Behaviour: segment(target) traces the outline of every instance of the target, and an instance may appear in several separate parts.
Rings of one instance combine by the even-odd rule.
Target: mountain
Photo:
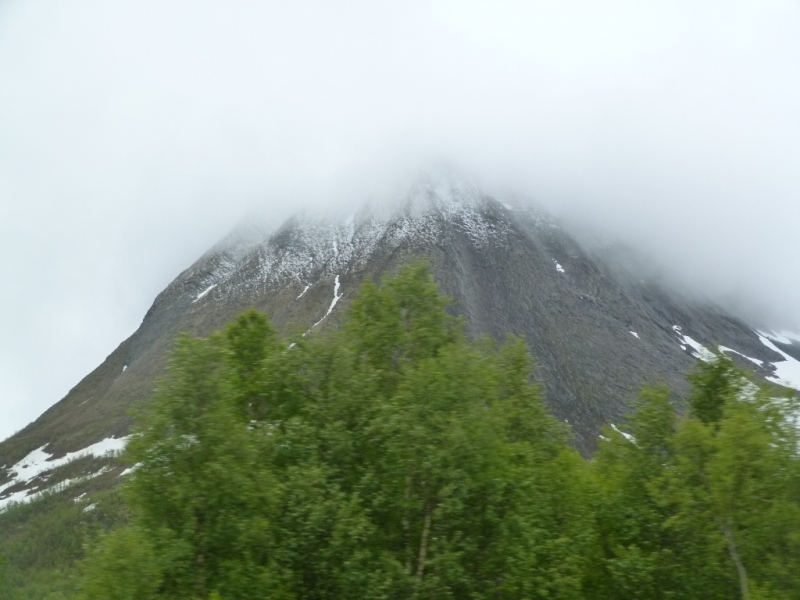
[[[800,337],[763,333],[711,303],[693,299],[648,278],[626,252],[615,246],[582,244],[548,214],[521,202],[500,202],[467,181],[443,177],[425,177],[393,201],[367,204],[354,213],[333,216],[301,212],[270,234],[252,220],[244,222],[176,278],[155,300],[138,330],[58,402],[27,427],[0,444],[0,505],[58,485],[75,474],[69,460],[84,456],[83,476],[97,476],[98,485],[110,485],[122,472],[121,466],[100,460],[105,450],[122,448],[131,423],[128,408],[151,395],[157,379],[165,373],[167,355],[179,331],[204,336],[250,306],[266,312],[282,334],[310,333],[337,327],[343,312],[366,276],[377,280],[410,261],[427,260],[442,291],[453,299],[451,310],[465,317],[468,333],[502,339],[508,332],[525,337],[536,360],[550,410],[573,427],[575,445],[587,456],[595,449],[601,426],[620,421],[643,384],[668,385],[677,403],[687,391],[684,376],[696,361],[723,350],[762,377],[781,385],[800,381]]]

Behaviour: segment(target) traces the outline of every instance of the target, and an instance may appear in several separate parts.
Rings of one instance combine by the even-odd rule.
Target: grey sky
[[[0,438],[22,427],[65,394],[137,327],[155,295],[252,207],[280,221],[302,202],[331,204],[360,197],[394,172],[442,159],[458,164],[492,189],[517,188],[565,215],[579,216],[615,237],[646,249],[696,287],[755,306],[779,320],[800,324],[800,109],[800,5],[796,0],[708,1],[582,1],[282,2],[17,2],[5,0],[0,11]]]

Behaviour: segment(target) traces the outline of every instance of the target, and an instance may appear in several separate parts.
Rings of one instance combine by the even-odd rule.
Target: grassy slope
[[[111,487],[120,474],[118,467],[96,478],[79,482],[57,493],[49,493],[30,503],[12,505],[0,514],[0,559],[3,563],[0,569],[0,600],[35,599],[55,600],[73,598],[77,591],[78,562],[82,558],[85,545],[98,535],[126,519],[126,512],[115,487]],[[105,459],[111,464],[112,459]]]

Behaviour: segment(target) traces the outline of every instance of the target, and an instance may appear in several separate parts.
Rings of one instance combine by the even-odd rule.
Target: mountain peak
[[[684,375],[707,348],[728,354],[745,365],[757,365],[759,375],[782,385],[798,376],[789,367],[800,364],[800,345],[787,338],[768,338],[718,307],[704,304],[630,275],[601,253],[587,251],[546,213],[521,202],[509,203],[493,198],[472,181],[451,170],[427,171],[395,193],[374,197],[355,210],[336,212],[302,210],[271,233],[255,218],[246,219],[181,274],[155,300],[138,330],[61,400],[19,434],[0,444],[0,464],[14,465],[36,450],[57,458],[87,448],[107,438],[120,439],[129,432],[128,406],[150,396],[155,381],[164,375],[168,354],[180,331],[205,336],[251,306],[264,311],[282,334],[305,334],[336,327],[366,276],[378,281],[410,261],[426,259],[442,291],[453,299],[451,309],[465,318],[468,335],[503,339],[508,332],[523,337],[531,348],[552,414],[571,425],[577,447],[587,455],[595,448],[600,427],[621,418],[643,384],[668,384],[678,400],[687,391]],[[26,492],[39,481],[13,482],[10,473],[0,497]]]

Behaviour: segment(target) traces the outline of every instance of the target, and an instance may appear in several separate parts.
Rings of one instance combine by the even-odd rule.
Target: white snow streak
[[[128,475],[132,473],[141,466],[141,463],[137,463],[131,467],[124,470],[118,477],[123,477]]]
[[[764,361],[750,357],[734,349],[721,345],[719,345],[718,348],[721,352],[726,353],[734,353],[752,362],[758,366],[763,368]]]
[[[334,297],[326,313],[319,321],[315,323],[312,327],[313,328],[317,326],[329,316],[342,295],[338,293],[340,287],[339,276],[340,275],[336,275],[335,279],[334,292]]]
[[[633,336],[638,339],[640,339],[639,334],[637,332],[633,331],[629,331],[629,333]]]
[[[307,284],[309,285],[306,285],[302,292],[298,295],[296,299],[300,299],[308,290],[311,286],[311,284]]]
[[[635,440],[634,436],[628,433],[626,433],[618,429],[616,425],[612,423],[610,425],[613,430],[621,435],[627,440],[635,445]]]
[[[553,262],[555,262],[556,270],[561,273],[564,273],[565,271],[561,265],[556,261]]]
[[[683,340],[686,344],[692,347],[695,351],[694,356],[706,362],[713,362],[717,358],[715,354],[707,349],[694,339],[687,335],[683,335]]]
[[[694,349],[693,356],[706,362],[713,362],[716,358],[716,354],[710,351],[701,344],[689,336],[682,333],[682,328],[674,324],[673,329],[678,337],[682,350],[685,350],[687,345]]]
[[[201,299],[217,286],[217,284],[213,284],[207,288],[196,296],[195,300],[192,302],[194,303]]]

